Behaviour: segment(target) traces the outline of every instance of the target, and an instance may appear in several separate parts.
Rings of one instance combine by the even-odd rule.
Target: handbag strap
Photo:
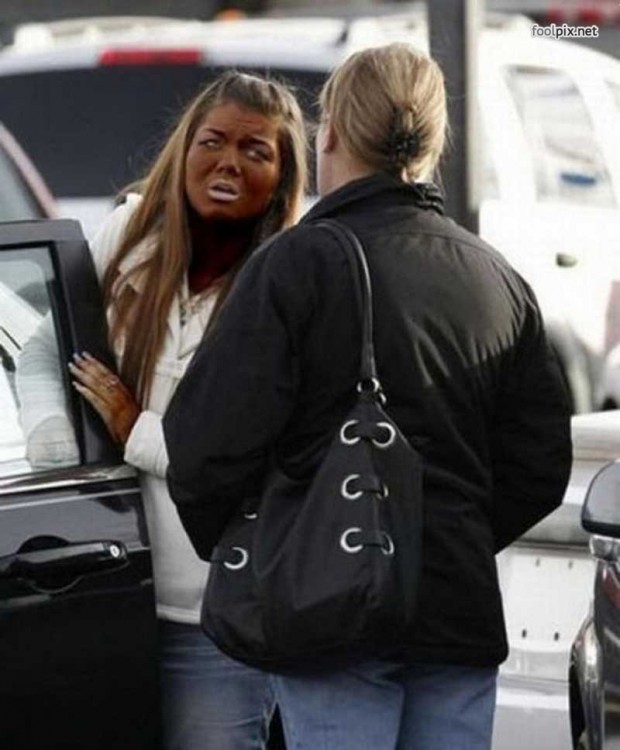
[[[380,400],[385,400],[380,382],[377,373],[374,348],[372,290],[368,265],[364,249],[357,235],[345,225],[333,219],[323,219],[315,224],[329,231],[337,240],[339,244],[345,251],[352,273],[356,298],[362,321],[362,339],[360,373],[358,385],[358,391],[377,395]]]

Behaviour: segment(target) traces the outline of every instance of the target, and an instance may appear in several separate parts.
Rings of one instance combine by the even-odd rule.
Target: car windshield
[[[0,117],[17,137],[57,197],[93,197],[113,195],[126,185],[142,176],[167,135],[179,112],[198,90],[222,72],[223,68],[189,65],[114,65],[87,69],[52,70],[0,76]],[[308,116],[312,116],[317,95],[326,75],[320,72],[273,69],[265,72],[296,87],[301,104]]]
[[[42,214],[37,202],[24,179],[2,148],[0,148],[0,222],[9,221],[42,218]]]

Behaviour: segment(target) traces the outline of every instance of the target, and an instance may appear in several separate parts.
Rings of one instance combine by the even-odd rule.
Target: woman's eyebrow
[[[201,135],[207,131],[214,134],[222,136],[225,135],[224,131],[219,129],[212,126],[207,126],[205,125],[198,129],[197,134]]]
[[[265,137],[257,135],[250,135],[246,138],[248,142],[264,145],[270,148],[274,148],[271,140]]]
[[[273,149],[272,141],[268,138],[257,134],[249,134],[242,139],[248,142],[264,145]],[[221,137],[226,137],[226,131],[213,126],[205,125],[200,128],[197,132],[198,137],[208,132]]]

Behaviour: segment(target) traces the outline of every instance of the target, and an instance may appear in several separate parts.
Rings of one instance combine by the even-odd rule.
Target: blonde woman
[[[274,706],[273,695],[264,674],[243,668],[220,654],[199,629],[201,599],[209,566],[198,558],[186,537],[166,488],[165,475],[168,461],[161,425],[162,415],[206,328],[213,322],[230,289],[233,279],[260,241],[295,222],[303,196],[306,171],[306,147],[303,118],[295,98],[284,86],[258,77],[232,72],[215,81],[188,106],[137,193],[130,193],[110,217],[92,243],[92,251],[103,292],[119,373],[112,372],[87,353],[77,353],[69,366],[76,390],[97,410],[113,438],[124,450],[125,460],[140,470],[150,536],[161,639],[166,749],[197,750],[264,746],[265,728]]]
[[[251,259],[212,335],[205,338],[163,421],[170,457],[169,488],[198,555],[209,560],[222,531],[245,497],[259,496],[266,472],[274,468],[295,483],[312,477],[335,432],[356,399],[361,333],[351,271],[342,248],[316,220],[334,218],[356,232],[366,252],[374,300],[374,334],[378,373],[387,399],[387,411],[424,459],[424,517],[421,578],[416,624],[396,640],[390,637],[349,662],[316,672],[301,654],[293,673],[272,676],[289,746],[298,750],[488,750],[491,745],[497,666],[508,654],[494,555],[561,503],[570,468],[569,406],[557,364],[549,352],[538,306],[529,287],[497,252],[444,216],[439,191],[424,182],[436,169],[446,138],[446,100],[442,74],[435,62],[405,44],[359,51],[333,72],[321,95],[322,120],[316,139],[320,201],[300,223]]]

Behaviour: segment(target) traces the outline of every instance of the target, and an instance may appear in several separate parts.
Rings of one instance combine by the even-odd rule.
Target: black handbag
[[[310,480],[294,480],[275,468],[267,478],[261,498],[248,504],[227,527],[212,555],[212,565],[203,603],[202,624],[205,631],[225,653],[243,662],[272,671],[331,666],[344,660],[386,655],[395,652],[414,622],[420,565],[422,522],[422,460],[384,410],[385,400],[376,371],[373,342],[373,322],[370,278],[364,251],[357,237],[343,225],[327,219],[316,224],[333,233],[348,256],[362,318],[362,353],[356,403],[340,424],[317,471]]]

